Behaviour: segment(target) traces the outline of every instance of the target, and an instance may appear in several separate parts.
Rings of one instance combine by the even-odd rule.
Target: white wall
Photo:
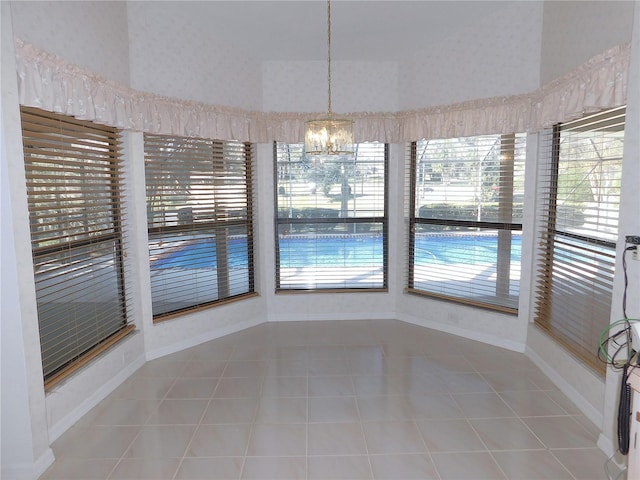
[[[337,113],[376,111],[398,111],[398,66],[396,62],[352,61],[332,61],[332,109]],[[283,112],[327,112],[327,61],[269,61],[263,63],[263,110]]]
[[[625,247],[624,239],[625,235],[640,235],[640,154],[640,2],[636,2],[633,17],[634,29],[633,33],[631,62],[629,76],[625,132],[625,140],[621,193],[621,204],[619,220],[619,235],[616,259],[616,276],[614,284],[611,320],[615,321],[623,317],[622,307],[624,287],[624,281],[622,265],[623,248]],[[601,447],[613,444],[615,449],[617,410],[620,380],[618,373],[609,370],[607,374],[603,426],[600,442]],[[640,313],[640,261],[628,260],[628,272],[627,313],[629,317],[639,319]]]
[[[436,36],[437,40],[424,45],[419,54],[404,55],[402,61],[332,61],[332,96],[333,110],[337,112],[396,111],[443,105],[470,100],[532,92],[539,86],[541,29],[543,2],[500,2],[496,10],[478,17],[476,22],[461,17],[460,23],[464,26]],[[325,61],[273,61],[263,63],[263,110],[270,111],[321,112],[326,110],[327,101],[326,92],[327,73]]]
[[[60,56],[72,63],[86,68],[102,76],[129,85],[129,47],[127,27],[127,8],[125,2],[82,1],[35,1],[33,2],[10,2],[11,16],[15,36],[46,51]]]
[[[5,1],[1,5],[1,75],[2,93],[0,101],[0,123],[2,130],[0,154],[1,195],[0,202],[1,275],[0,346],[1,377],[0,417],[2,422],[1,443],[1,478],[30,479],[42,472],[53,460],[53,454],[49,446],[49,440],[39,339],[31,256],[24,169],[16,76],[15,58],[9,6]]]
[[[516,351],[524,352],[526,339],[526,323],[516,315],[503,313],[461,305],[447,301],[425,298],[416,295],[404,293],[397,301],[395,318],[422,326],[439,330]]]
[[[131,84],[133,88],[179,99],[199,101],[214,105],[232,106],[250,110],[259,110],[261,105],[261,75],[260,64],[247,52],[235,46],[233,38],[221,39],[217,33],[216,2],[127,2],[129,22],[129,42]]]
[[[612,1],[600,0],[598,1],[544,1],[540,78],[542,84],[564,75],[596,55],[610,48],[630,41],[632,37],[634,1]]]
[[[32,412],[30,406],[30,394],[34,394],[34,400],[41,404],[44,400],[43,394],[30,388],[27,372],[26,352],[20,304],[16,300],[19,296],[17,264],[13,254],[15,247],[12,229],[13,221],[9,191],[8,150],[3,128],[0,140],[1,155],[0,190],[2,196],[0,203],[1,232],[0,249],[2,272],[0,306],[0,374],[2,381],[0,388],[0,456],[2,460],[0,474],[4,478],[29,478],[34,475],[34,465],[40,456],[51,456],[45,429],[35,432],[36,437],[43,437],[34,439],[33,422],[44,421],[43,410]],[[4,111],[2,111],[0,126],[4,127]]]
[[[326,108],[326,64],[325,60],[307,61],[260,61],[247,47],[246,42],[220,36],[218,22],[225,21],[216,2],[182,2],[144,2],[53,1],[49,2],[11,2],[15,35],[45,50],[62,56],[71,62],[140,90],[175,98],[254,110],[277,111],[324,112]],[[336,112],[393,111],[446,104],[468,100],[528,92],[538,87],[540,50],[540,23],[542,19],[542,2],[499,2],[487,8],[487,13],[470,18],[464,16],[454,31],[423,37],[437,40],[426,43],[420,54],[402,61],[362,61],[333,59],[333,107]],[[252,35],[249,25],[243,35]]]
[[[405,110],[456,103],[471,100],[532,92],[538,87],[542,10],[543,2],[498,2],[502,7],[488,15],[482,16],[462,30],[457,30],[441,36],[437,42],[425,45],[423,51],[401,65],[399,69],[399,110]]]

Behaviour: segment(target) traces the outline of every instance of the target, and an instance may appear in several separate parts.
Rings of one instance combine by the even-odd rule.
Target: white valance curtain
[[[100,76],[17,39],[16,52],[19,98],[21,104],[125,129],[150,133],[267,143],[274,141],[296,143],[304,140],[304,121],[318,113],[280,113],[251,111],[174,99],[135,90]],[[478,100],[445,106],[389,113],[355,113],[348,115],[355,120],[355,135],[358,141],[383,141],[389,143],[403,143],[425,138],[442,138],[485,134],[533,131],[579,117],[585,113],[625,104],[631,47],[627,44],[615,47],[593,58],[569,74],[552,82],[529,94]]]
[[[601,54],[594,57],[567,75],[551,82],[531,94],[531,118],[528,130],[539,130],[557,123],[570,121],[600,110],[625,105],[626,101],[629,68],[631,56],[631,43],[612,48]]]

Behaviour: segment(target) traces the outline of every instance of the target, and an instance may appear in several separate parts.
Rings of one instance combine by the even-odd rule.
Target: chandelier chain
[[[328,54],[327,56],[328,60],[327,64],[328,74],[328,113],[330,117],[332,114],[332,104],[331,85],[332,81],[331,72],[331,1],[327,0],[327,44]]]
[[[307,120],[305,124],[305,155],[313,157],[320,157],[322,162],[323,156],[341,156],[342,158],[353,157],[354,151],[353,120],[334,117],[332,110],[332,73],[331,56],[332,52],[331,23],[331,0],[327,0],[327,89],[328,111],[327,115],[317,119]]]

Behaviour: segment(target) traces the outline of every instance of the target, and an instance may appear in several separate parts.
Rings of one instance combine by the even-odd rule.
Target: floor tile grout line
[[[106,480],[110,480],[118,467],[126,458],[127,453],[129,452],[136,441],[139,438],[143,431],[144,427],[149,425],[148,423],[153,414],[159,409],[162,403],[166,398],[168,394],[176,383],[179,376],[179,373],[175,376],[169,378],[173,378],[173,380],[162,397],[159,399],[158,403],[153,411],[148,415],[143,424],[137,426],[138,431],[128,446],[123,452],[118,461],[109,474],[107,475]],[[150,376],[149,378],[163,378],[165,377],[160,377]]]
[[[220,382],[228,365],[229,360],[227,360],[223,369],[220,375],[217,379],[216,384],[211,393],[203,411],[200,416],[200,418],[193,432],[189,441],[186,446],[177,468],[173,476],[173,480],[176,478],[183,464],[187,454],[199,429],[202,424],[202,422],[220,384]]]
[[[431,451],[428,446],[425,438],[423,433],[418,424],[418,420],[414,419],[413,421],[424,446],[429,459],[438,477],[438,480],[442,480],[442,476],[439,469],[437,467],[436,463],[434,459]]]
[[[552,449],[547,449],[547,450],[551,456],[557,460],[559,464],[566,470],[573,480],[579,480],[570,470],[554,453]],[[626,479],[626,474],[625,477]]]
[[[261,377],[254,377],[256,378],[260,378],[261,385],[257,395],[257,399],[252,418],[250,425],[244,453],[243,458],[240,469],[239,475],[239,479],[243,478],[250,446],[253,435],[257,417],[260,406],[260,400],[262,397],[262,393],[264,385],[265,379],[264,375]]]
[[[369,446],[365,432],[364,427],[364,423],[362,417],[354,380],[353,379],[353,375],[350,375],[351,382],[353,393],[354,402],[356,406],[356,410],[358,418],[358,423],[363,442],[364,442],[365,452],[370,473],[372,479],[375,479],[375,475],[371,459],[371,455],[369,450]]]
[[[566,408],[548,394],[550,393],[548,392],[555,391],[557,390],[540,390],[541,392],[555,404],[564,411],[566,415],[572,415]]]
[[[492,459],[495,464],[503,474],[505,479],[509,480],[508,476],[499,463],[495,457],[492,451],[488,446],[478,431],[473,425],[469,419],[466,420],[468,424],[482,443]],[[513,418],[512,416],[507,418]]]
[[[306,348],[306,355],[305,359],[306,371],[306,412],[305,435],[305,479],[308,480],[309,478],[309,370],[311,361],[309,349],[309,345],[307,343]]]
[[[554,451],[569,451],[573,450],[580,451],[587,451],[600,452],[595,444],[587,447],[581,447],[577,446],[573,447],[559,447],[552,449],[546,446],[537,435],[533,432],[533,427],[538,428],[537,426],[528,427],[528,419],[543,418],[553,419],[554,418],[571,417],[576,425],[575,427],[589,435],[585,439],[591,439],[593,431],[585,423],[580,421],[585,417],[577,414],[570,414],[568,410],[558,401],[553,398],[549,392],[554,392],[558,390],[537,388],[529,390],[534,391],[541,391],[545,392],[545,398],[547,398],[560,407],[562,411],[568,413],[565,415],[543,415],[537,416],[533,415],[529,416],[522,416],[517,414],[512,404],[506,401],[503,390],[498,391],[498,388],[486,380],[487,379],[484,374],[487,369],[492,367],[492,362],[497,364],[500,360],[502,352],[495,356],[488,350],[487,361],[483,363],[484,367],[478,367],[475,372],[464,372],[467,373],[477,373],[483,380],[491,385],[492,391],[491,393],[495,393],[502,403],[506,404],[509,409],[515,413],[515,416],[495,417],[470,417],[468,413],[461,411],[460,404],[453,398],[462,398],[458,395],[463,395],[466,393],[477,393],[475,392],[458,392],[454,395],[451,391],[451,389],[440,392],[437,393],[441,395],[446,394],[453,404],[458,408],[460,417],[452,418],[455,419],[463,419],[468,423],[475,420],[482,419],[492,419],[507,418],[509,419],[518,418],[520,422],[525,424],[528,429],[540,442],[544,447],[544,449],[530,449],[535,451],[542,450],[549,451],[552,455],[554,460],[561,464],[562,468],[567,471],[572,478],[577,478],[575,474],[569,469],[569,465],[576,471],[576,466],[571,463],[566,464],[559,459],[562,458],[575,462],[575,460],[569,460],[572,458],[586,458],[591,454],[587,453],[582,454],[578,457],[573,457],[573,455],[565,454],[560,454],[556,455]],[[407,365],[411,363],[409,359],[415,360],[414,347],[410,341],[408,344],[402,343],[406,341],[404,338],[409,336],[404,331],[402,335],[391,335],[389,340],[385,339],[384,340],[384,335],[379,335],[378,330],[383,333],[386,329],[376,324],[376,338],[383,338],[385,343],[388,343],[388,347],[383,348],[381,341],[377,341],[375,345],[369,345],[375,343],[368,340],[364,342],[369,346],[375,347],[381,350],[385,359],[394,356],[400,360],[396,363],[394,363],[394,367],[402,367],[402,370],[397,368],[394,369],[393,375],[407,372],[404,368],[402,361],[403,356],[407,358]],[[114,458],[114,463],[107,475],[107,478],[111,478],[115,475],[116,469],[120,470],[119,466],[127,459],[125,457],[131,449],[133,444],[139,437],[144,427],[150,425],[151,417],[158,409],[162,402],[169,399],[169,393],[171,390],[181,378],[185,378],[183,374],[185,370],[183,367],[183,372],[175,377],[173,377],[168,389],[163,396],[154,400],[156,403],[150,411],[152,412],[144,418],[142,422],[135,426],[138,430],[133,438],[132,442],[127,446],[122,455],[118,458]],[[305,456],[307,458],[306,471],[306,479],[310,478],[312,473],[309,469],[308,459],[310,458],[309,453],[309,427],[311,423],[309,415],[310,413],[309,379],[311,378],[307,373],[305,380],[305,385],[306,393],[305,397],[306,413],[306,445],[304,458]],[[362,415],[360,409],[360,401],[363,396],[358,394],[355,389],[355,385],[356,375],[350,370],[347,371],[351,382],[351,388],[353,392],[352,398],[355,400],[358,413],[358,422],[363,436],[364,434],[364,427],[366,424],[362,418]],[[242,465],[240,471],[240,475],[246,472],[245,465],[250,440],[253,434],[253,425],[255,424],[258,414],[259,400],[254,407],[251,425],[251,430],[245,448],[245,452],[242,458]],[[214,396],[219,384],[222,374],[217,378],[217,382],[213,392],[210,396],[207,402],[194,432],[194,435],[197,430],[197,428],[203,424],[206,412],[209,407],[215,399]],[[366,455],[368,460],[371,473],[373,476],[373,468],[372,459],[378,455],[385,455],[385,452],[381,452],[377,454],[373,454],[369,452],[365,436],[365,441]],[[185,450],[185,454],[180,458],[180,462],[177,467],[174,473],[174,480],[177,476],[182,464],[186,457],[186,453],[190,447],[194,439],[192,436]],[[265,383],[267,375],[259,377],[261,382],[258,399],[262,398],[265,391]],[[529,449],[521,450],[514,450],[509,449],[505,450],[493,450],[489,451],[494,461],[497,463],[496,457],[493,453],[502,452],[529,451]],[[358,345],[352,345],[354,346],[362,346],[355,340],[343,343],[345,352],[352,347],[351,342]],[[364,370],[358,374],[368,374],[372,372],[366,363],[366,358],[363,364]],[[274,391],[274,397],[278,398],[282,395],[281,386],[278,386]],[[272,352],[276,347],[271,346],[272,339],[266,339],[269,344],[266,348],[266,352]],[[411,420],[416,426],[422,419],[412,414],[411,414]],[[251,345],[259,345],[252,335],[249,340]],[[407,392],[400,392],[405,399],[414,397],[414,395],[408,395]],[[268,331],[275,337],[278,331],[275,327]],[[435,464],[433,460],[432,452],[427,448],[427,452],[435,468]],[[226,368],[233,354],[229,354],[224,368]],[[536,387],[540,385],[544,386],[543,380],[535,383]],[[330,373],[340,373],[336,370],[331,370],[326,376],[331,376]],[[438,420],[445,420],[449,417],[434,417]],[[422,435],[422,431],[418,428],[423,442],[426,441]],[[180,359],[181,362],[185,363],[186,356]],[[285,345],[286,342],[278,342],[277,345]],[[385,398],[392,398],[392,396],[384,394]],[[397,452],[392,455],[402,455],[405,453],[399,453]],[[383,374],[391,373],[390,371],[384,370]],[[190,359],[196,358],[192,352]],[[505,473],[499,463],[498,465],[503,473]],[[326,344],[317,344],[320,346],[329,346]],[[324,365],[318,369],[321,373]],[[431,396],[426,394],[420,396],[427,397]],[[333,368],[329,363],[326,367]],[[481,351],[478,355],[485,355]],[[438,370],[438,374],[442,374],[442,372]],[[319,423],[326,423],[324,420]],[[228,344],[224,344],[226,349]],[[155,367],[151,371],[156,371]],[[513,390],[519,390],[517,387]],[[532,371],[532,375],[536,374]],[[473,382],[469,383],[473,386]],[[428,410],[424,410],[425,414]],[[61,469],[58,474],[63,471]],[[450,365],[456,368],[453,364]],[[388,392],[391,393],[398,393],[396,392]],[[353,455],[345,455],[348,456],[355,456]],[[130,464],[125,467],[130,467]],[[372,418],[371,421],[376,420]]]
[[[458,402],[456,402],[461,411],[465,414],[465,418],[467,423],[472,429],[476,435],[482,443],[492,459],[494,463],[498,468],[503,475],[506,480],[509,480],[508,476],[501,466],[488,446],[470,420],[471,420],[468,416],[464,411]],[[522,423],[524,423],[519,417],[516,411],[506,402],[495,388],[484,377],[481,372],[476,369],[477,374],[491,387],[491,391],[510,409],[515,416]],[[538,440],[543,446],[544,444],[539,438]],[[455,403],[455,397],[453,397]],[[506,417],[509,418],[514,418],[512,417]]]

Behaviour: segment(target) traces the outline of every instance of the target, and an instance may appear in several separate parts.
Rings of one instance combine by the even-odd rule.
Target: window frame
[[[539,165],[540,195],[543,200],[543,206],[536,216],[538,247],[536,251],[538,270],[536,277],[533,322],[584,364],[600,375],[605,375],[606,365],[598,359],[598,334],[609,325],[616,260],[616,247],[619,225],[616,220],[615,232],[610,232],[610,202],[602,202],[605,214],[601,225],[599,213],[597,224],[588,224],[583,218],[582,229],[577,229],[578,214],[560,213],[560,207],[569,210],[572,206],[559,203],[559,195],[564,193],[569,186],[560,184],[560,169],[578,168],[571,165],[573,161],[582,163],[617,161],[621,169],[622,157],[605,158],[598,149],[598,132],[605,132],[613,126],[623,133],[616,138],[624,150],[625,106],[605,110],[568,122],[557,124],[542,134],[542,142],[547,148],[541,148],[541,160]],[[563,149],[579,147],[580,138],[571,138],[572,133],[585,131],[593,135],[589,139],[598,160],[587,159],[582,152],[579,158],[563,155]],[[585,305],[588,313],[577,318],[575,308],[578,303]],[[570,184],[571,189],[564,200],[569,200],[580,185]],[[572,178],[568,170],[563,174],[564,178]],[[598,322],[595,311],[602,315]],[[601,203],[597,202],[597,212],[601,207]],[[602,194],[598,185],[598,198]],[[561,136],[567,131],[567,139]],[[588,186],[593,193],[594,185]],[[621,181],[621,170],[620,177],[614,180]]]
[[[125,214],[122,198],[123,176],[121,133],[118,129],[35,108],[21,106],[22,130],[28,205],[31,228],[31,242],[45,390],[49,390],[134,330],[128,314],[124,269],[123,222]]]
[[[500,175],[501,187],[507,185],[507,195],[499,199],[499,214],[502,218],[507,212],[512,219],[512,222],[500,221],[466,220],[462,219],[424,217],[419,216],[417,207],[418,179],[417,141],[409,143],[408,194],[409,217],[408,240],[408,254],[407,283],[406,292],[409,293],[511,314],[518,314],[517,297],[515,306],[508,306],[481,300],[468,296],[459,296],[432,291],[417,287],[416,270],[416,231],[422,226],[432,225],[445,227],[497,231],[498,250],[496,268],[496,299],[507,298],[509,293],[512,233],[517,232],[522,233],[523,223],[513,221],[514,199],[514,175],[516,142],[517,133],[495,134],[500,136],[501,146],[500,161],[502,166],[506,159],[512,160],[504,166],[511,175]],[[505,155],[502,145],[505,140],[510,147]],[[477,135],[463,138],[479,138],[491,135]],[[508,247],[500,248],[506,243]],[[500,275],[500,271],[507,274]]]
[[[388,292],[389,224],[389,143],[380,143],[383,148],[384,183],[383,192],[383,216],[329,217],[296,218],[286,217],[280,217],[279,213],[278,168],[278,142],[273,142],[274,182],[274,227],[275,249],[275,293],[279,294],[296,293],[337,293]],[[320,286],[299,288],[282,286],[281,270],[280,235],[281,226],[294,225],[329,225],[331,224],[343,224],[356,226],[360,224],[376,224],[381,226],[382,236],[382,281],[380,286],[353,287],[355,286],[337,287],[333,286],[325,287]]]
[[[153,316],[154,323],[176,318],[185,314],[257,296],[255,288],[253,185],[254,165],[254,147],[251,143],[144,133],[145,177],[147,213],[147,225]],[[157,246],[180,235],[191,236],[201,241],[215,243],[215,266],[205,268],[186,265],[183,270],[194,270],[190,279],[194,285],[206,284],[208,273],[195,270],[215,270],[216,284],[216,297],[200,292],[194,286],[190,293],[193,297],[187,305],[165,309],[155,302],[156,297],[166,298],[179,289],[175,275],[172,280],[174,288],[171,293],[172,282],[158,281],[154,288],[154,265],[165,253]],[[165,140],[167,150],[169,142],[197,145],[179,158],[187,165],[174,170],[174,174],[189,174],[189,188],[198,192],[198,185],[205,185],[209,190],[205,192],[183,194],[194,201],[195,205],[189,204],[176,193],[167,188],[157,175],[150,183],[151,174],[161,172],[168,175],[172,169],[160,166],[159,146]],[[229,254],[238,253],[233,249],[229,250],[229,243],[233,236],[229,234],[229,229],[244,229],[246,238],[246,286],[241,293],[232,293],[236,279],[230,276]],[[169,221],[155,222],[155,214],[150,218],[149,213],[158,206],[163,212],[167,205],[177,211],[175,226]],[[197,169],[197,163],[211,165],[209,183],[191,183],[191,176],[198,177],[203,175],[203,171]],[[230,162],[241,164],[244,183],[234,183]],[[237,206],[237,204],[244,206],[245,214],[229,218],[230,205]],[[158,203],[151,208],[149,192],[153,187]],[[241,195],[229,192],[237,186],[243,191]],[[188,214],[180,217],[180,207],[188,210]],[[207,151],[211,158],[201,157]],[[204,251],[200,254],[200,261],[205,255]],[[169,299],[165,305],[172,304]]]

